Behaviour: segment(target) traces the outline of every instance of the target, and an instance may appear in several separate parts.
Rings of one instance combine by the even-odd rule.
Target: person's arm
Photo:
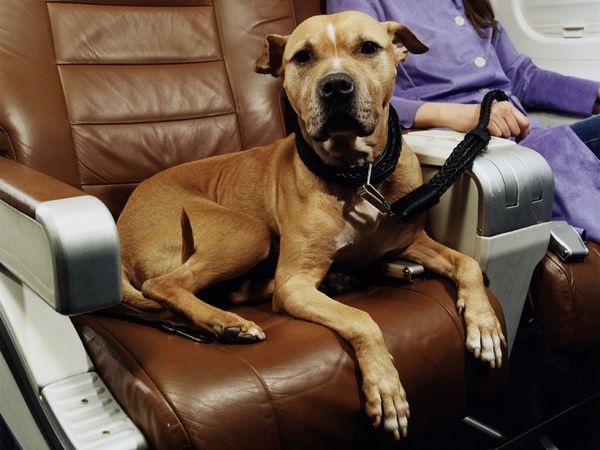
[[[428,102],[421,105],[416,111],[413,127],[418,128],[430,128],[443,127],[462,132],[467,132],[475,127],[479,119],[480,104],[463,104]],[[492,136],[508,138],[512,136],[522,139],[530,132],[529,121],[518,109],[508,102],[495,102],[492,107],[488,129]]]
[[[493,42],[499,61],[505,73],[511,81],[513,92],[521,101],[523,105],[530,108],[555,110],[562,112],[583,115],[599,112],[597,101],[600,95],[600,82],[564,75],[537,67],[529,57],[518,53],[508,35],[502,26],[498,24],[498,34]]]

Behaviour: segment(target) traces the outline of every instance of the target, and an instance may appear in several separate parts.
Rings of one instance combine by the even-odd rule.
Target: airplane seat
[[[530,56],[535,63],[543,69],[555,71],[565,75],[581,77],[600,81],[600,0],[544,3],[530,0],[493,0],[493,5],[497,16],[519,51]],[[558,252],[548,251],[534,272],[529,296],[530,304],[543,325],[545,337],[551,348],[558,353],[572,356],[597,358],[600,347],[600,303],[597,298],[600,287],[600,260],[599,256],[600,242],[587,241],[586,245],[590,254],[575,261],[565,261]],[[530,113],[543,124],[549,126],[573,122],[582,118],[549,111],[534,111]]]
[[[363,401],[354,353],[338,335],[327,328],[272,312],[268,303],[230,308],[262,326],[268,340],[254,345],[203,344],[145,325],[93,313],[120,303],[121,294],[118,238],[114,220],[138,182],[174,164],[265,144],[284,136],[279,79],[253,73],[253,64],[267,33],[289,34],[295,24],[291,2],[280,0],[241,2],[229,0],[7,0],[0,2],[0,200],[0,331],[2,354],[0,361],[0,414],[22,448],[70,447],[119,448],[348,448],[390,444],[363,413]],[[379,323],[411,403],[410,434],[416,436],[466,414],[467,405],[495,394],[507,378],[507,355],[501,370],[489,371],[466,351],[464,325],[455,308],[456,289],[449,281],[434,277],[409,284],[385,283],[339,297],[342,301],[367,311]],[[490,291],[489,298],[504,325],[501,307]],[[159,318],[173,319],[168,312]]]

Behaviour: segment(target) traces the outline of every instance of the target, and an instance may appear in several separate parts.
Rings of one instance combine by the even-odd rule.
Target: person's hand
[[[529,119],[524,115],[515,107],[510,102],[504,101],[502,102],[495,102],[492,106],[490,121],[488,126],[488,130],[492,136],[507,138],[513,136],[519,141],[529,134],[530,128]]]
[[[600,89],[599,87],[597,94],[597,96],[593,111],[593,114],[600,114]]]
[[[515,137],[519,140],[524,138],[530,131],[529,119],[508,101],[496,102],[492,105],[488,130],[492,136],[507,138],[511,137]],[[476,126],[479,119],[480,109],[480,105],[472,105],[454,105],[452,115],[447,117],[450,119],[450,127],[458,131],[466,132],[472,129]]]

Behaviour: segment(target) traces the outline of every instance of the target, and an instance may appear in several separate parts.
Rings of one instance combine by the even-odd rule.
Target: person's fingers
[[[492,117],[490,120],[490,125],[494,124],[497,129],[499,130],[499,134],[492,134],[495,136],[506,138],[510,137],[511,136],[509,127],[508,126],[504,117],[500,116],[495,116],[497,117]]]
[[[492,106],[490,117],[490,123],[493,122],[500,131],[499,137],[507,138],[511,136],[511,131],[508,122],[512,116],[511,105],[507,102],[495,102]]]
[[[491,136],[500,137],[502,137],[502,133],[500,129],[493,120],[490,119],[490,121],[488,125],[488,130]]]
[[[528,117],[521,113],[517,108],[513,106],[513,115],[521,131],[516,135],[518,141],[527,136],[531,132],[530,123]]]
[[[510,132],[510,136],[515,136],[515,137],[520,135],[522,130],[521,129],[514,114],[510,114],[505,117],[505,120]]]

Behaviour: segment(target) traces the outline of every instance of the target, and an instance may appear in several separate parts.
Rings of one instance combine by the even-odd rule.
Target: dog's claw
[[[246,328],[245,326],[232,326],[225,328],[219,325],[214,327],[218,338],[221,342],[228,343],[254,343],[265,339],[265,333],[257,327]]]
[[[377,428],[380,426],[381,420],[381,416],[377,415],[373,418],[373,425],[376,429]]]
[[[235,341],[238,337],[241,331],[240,327],[235,326],[237,327],[229,327],[224,329],[220,337],[224,341],[228,342]]]

